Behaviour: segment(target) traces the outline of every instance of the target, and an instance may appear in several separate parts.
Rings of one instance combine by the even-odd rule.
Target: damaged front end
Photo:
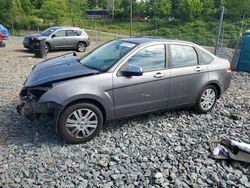
[[[18,113],[24,116],[28,119],[32,121],[36,120],[41,114],[55,115],[53,117],[57,117],[58,113],[62,107],[60,104],[54,102],[53,95],[57,95],[51,91],[56,87],[55,85],[56,83],[85,76],[87,76],[99,73],[99,71],[88,68],[81,64],[76,57],[76,53],[69,53],[64,55],[46,60],[38,64],[32,68],[32,71],[25,81],[19,97],[20,103],[17,107]]]
[[[16,109],[18,113],[26,118],[32,122],[38,120],[41,114],[45,114],[51,116],[57,115],[57,114],[60,110],[61,106],[58,104],[54,102],[39,102],[39,100],[43,94],[44,94],[53,87],[51,86],[38,86],[36,87],[23,87],[20,93],[19,98],[20,103],[19,104]]]

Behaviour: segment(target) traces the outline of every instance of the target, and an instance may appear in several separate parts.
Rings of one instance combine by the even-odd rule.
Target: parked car
[[[28,118],[31,118],[40,114],[54,114],[56,127],[63,139],[72,143],[76,143],[87,142],[96,136],[105,122],[111,120],[123,118],[141,114],[187,106],[193,106],[196,111],[200,113],[206,113],[212,110],[217,100],[226,90],[229,87],[231,79],[231,67],[229,61],[215,56],[201,47],[195,44],[182,41],[152,38],[128,38],[111,41],[101,46],[90,53],[79,59],[73,54],[69,54],[47,60],[35,66],[25,82],[20,94],[20,103],[17,108],[18,112]]]
[[[33,38],[41,39],[45,39],[46,41],[46,51],[48,52],[52,50],[71,49],[81,52],[84,52],[86,49],[90,44],[89,38],[86,32],[82,29],[75,27],[60,27],[56,26],[58,27],[51,27],[45,30],[39,34],[28,35],[24,37],[23,46],[28,49],[33,50],[34,48],[32,41]]]
[[[3,35],[0,31],[0,47],[4,47],[3,39]]]
[[[3,40],[7,40],[9,35],[9,33],[8,29],[1,24],[0,25],[0,30],[2,37]]]
[[[3,40],[3,35],[1,31],[0,33],[0,42],[4,41]]]

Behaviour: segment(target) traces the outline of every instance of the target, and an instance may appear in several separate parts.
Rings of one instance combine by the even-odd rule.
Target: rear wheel
[[[77,45],[77,50],[78,52],[82,52],[86,51],[86,44],[83,42],[79,42]]]
[[[102,113],[99,108],[92,104],[88,103],[77,103],[66,108],[61,115],[59,119],[59,124],[58,126],[60,135],[64,140],[69,142],[72,143],[84,143],[89,141],[95,137],[96,136],[97,136],[101,129],[103,124],[103,117]]]
[[[206,87],[205,87],[200,94],[194,107],[195,111],[199,113],[206,113],[212,110],[216,103],[218,93],[216,88],[214,86],[210,85]]]

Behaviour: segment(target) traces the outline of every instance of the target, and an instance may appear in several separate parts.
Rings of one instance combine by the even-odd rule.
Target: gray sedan
[[[189,42],[152,38],[128,38],[126,39],[114,40],[103,45],[78,60],[74,54],[68,54],[52,59],[47,60],[35,66],[25,82],[22,90],[20,94],[20,104],[17,109],[19,113],[32,120],[40,114],[53,114],[56,121],[56,128],[61,136],[67,141],[74,143],[87,142],[97,135],[105,122],[112,120],[148,113],[187,106],[192,106],[198,113],[206,113],[212,110],[217,100],[226,90],[229,87],[231,79],[231,67],[229,61],[215,56],[198,45]]]
[[[83,53],[90,44],[89,38],[86,32],[82,29],[75,27],[51,27],[38,34],[28,35],[24,37],[23,46],[28,49],[33,50],[34,48],[32,41],[32,39],[36,38],[37,39],[45,39],[46,41],[46,51],[48,52],[52,50],[72,49]]]

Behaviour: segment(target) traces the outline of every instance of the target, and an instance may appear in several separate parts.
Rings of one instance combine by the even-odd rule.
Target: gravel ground
[[[32,124],[18,115],[15,109],[18,102],[18,94],[26,77],[30,72],[33,66],[42,60],[36,58],[22,47],[22,37],[10,37],[5,48],[0,48],[0,186],[29,187],[132,187],[250,187],[250,165],[233,161],[217,161],[210,158],[210,153],[207,141],[211,139],[218,139],[224,137],[250,143],[250,74],[242,73],[234,73],[231,87],[218,102],[214,110],[206,115],[200,115],[188,110],[180,110],[142,116],[131,119],[113,122],[106,125],[100,136],[86,144],[70,145],[63,142],[55,133],[52,122],[45,120]],[[224,57],[231,57],[233,51],[226,49],[219,54]],[[61,51],[49,53],[49,58],[66,52]]]

